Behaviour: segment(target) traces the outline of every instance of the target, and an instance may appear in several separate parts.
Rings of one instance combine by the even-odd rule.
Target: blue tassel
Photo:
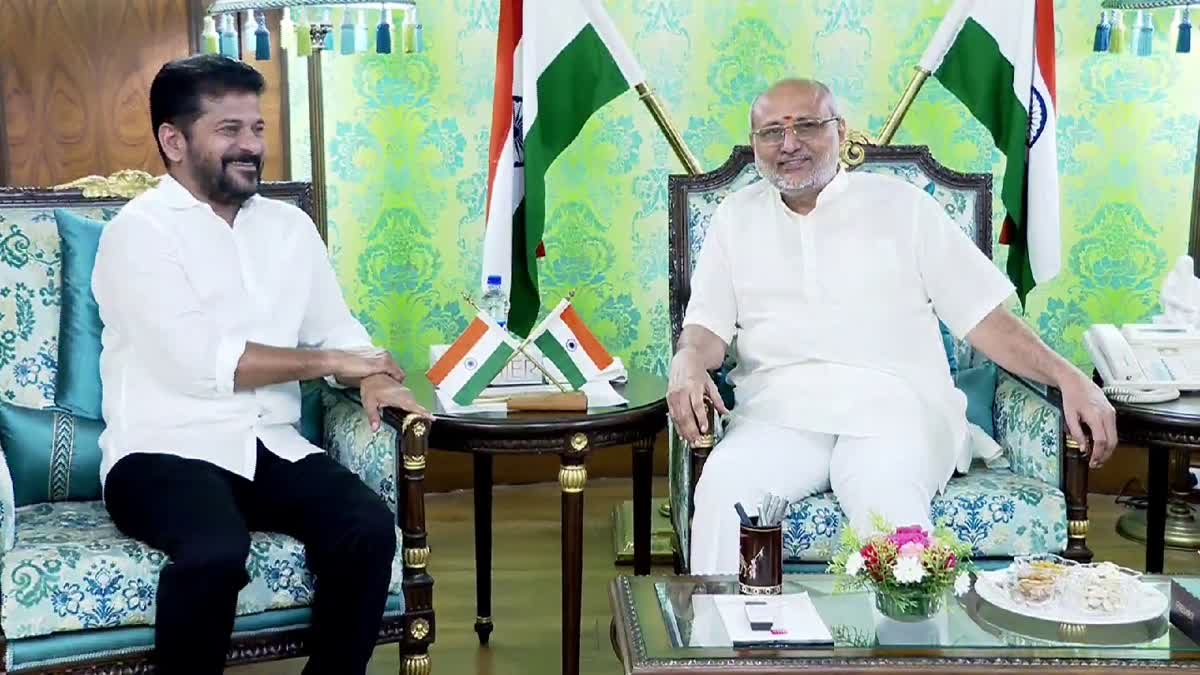
[[[270,60],[271,53],[270,34],[265,22],[265,15],[260,15],[258,19],[258,26],[255,32],[255,55],[257,60],[264,61]]]
[[[369,31],[365,16],[364,10],[359,9],[357,19],[354,27],[355,31],[355,41],[354,46],[355,52],[367,52],[370,46],[369,37]]]
[[[1189,53],[1191,50],[1191,31],[1192,27],[1190,21],[1190,9],[1185,7],[1182,11],[1182,20],[1179,26],[1177,38],[1176,51],[1179,53]]]
[[[377,28],[376,45],[376,52],[380,54],[390,54],[392,50],[392,39],[390,27],[390,10],[385,9],[380,23]]]
[[[356,52],[356,40],[355,27],[352,21],[352,16],[351,9],[346,9],[340,31],[340,53],[344,55],[350,55]]]
[[[324,51],[329,52],[333,52],[335,48],[334,35],[332,28],[332,19],[331,10],[326,9],[323,18],[321,22],[322,26],[329,27],[325,34],[323,46]]]
[[[220,35],[220,54],[235,60],[239,60],[239,54],[237,33],[233,29],[233,21],[229,15],[224,15],[222,23],[222,29]]]
[[[1096,26],[1093,50],[1095,52],[1107,52],[1109,48],[1111,33],[1111,23],[1110,23],[1107,10],[1103,10],[1100,21]]]
[[[1139,11],[1138,21],[1137,42],[1137,49],[1136,51],[1139,56],[1147,56],[1151,54],[1152,50],[1154,28],[1151,18],[1145,15],[1143,11]]]

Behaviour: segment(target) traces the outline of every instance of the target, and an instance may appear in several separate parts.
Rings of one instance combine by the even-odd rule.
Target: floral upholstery
[[[56,224],[52,208],[42,207],[17,208],[6,207],[0,210],[0,397],[11,403],[34,408],[41,408],[53,405],[57,364],[57,337],[59,328],[61,281],[61,255]],[[111,207],[75,208],[81,216],[104,220],[110,219],[116,210]]]
[[[359,404],[343,396],[327,393],[324,397],[326,409],[324,447],[329,455],[356,474],[369,487],[382,497],[394,513],[398,512],[396,500],[396,464],[397,432],[388,425],[381,425],[378,433],[371,430],[369,420]]]
[[[1061,489],[1061,410],[1047,399],[1043,390],[998,368],[998,383],[993,409],[996,438],[1012,468],[989,469],[977,463],[966,475],[952,477],[944,493],[936,498],[932,506],[934,520],[944,519],[980,556],[1007,557],[1030,552],[1063,552],[1067,543],[1066,499]],[[844,517],[831,492],[800,501],[792,507],[784,534],[785,561],[790,565],[828,561],[829,545],[838,538]],[[904,179],[930,193],[970,238],[976,238],[977,191],[946,185],[911,161],[879,159],[862,164],[856,171],[885,173]],[[762,178],[751,161],[730,181],[716,188],[686,191],[688,244],[695,262],[704,240],[712,215],[723,197]],[[669,478],[673,524],[681,558],[686,565],[690,551],[688,495],[691,475],[688,447],[673,431],[669,432]],[[954,351],[961,369],[988,362],[964,340],[954,339]],[[722,376],[734,365],[735,344],[721,371],[714,375],[728,407],[735,396]]]
[[[1043,390],[1005,371],[999,370],[994,410],[996,440],[1004,450],[1014,473],[1056,485],[1060,482],[1062,467],[1062,417],[1058,408],[1046,400]]]
[[[1016,475],[1006,470],[991,470],[979,465],[966,475],[951,481],[944,492],[935,497],[932,504],[932,517],[935,524],[946,524],[963,541],[972,544],[976,556],[987,557],[1029,553],[1060,552],[1066,547],[1066,501],[1061,491],[1040,481]],[[842,532],[847,519],[832,493],[824,493],[800,501],[791,506],[785,525],[783,545],[786,563],[827,561]]]
[[[101,501],[34,504],[16,510],[16,545],[0,559],[0,626],[9,640],[70,630],[151,624],[154,614],[156,580],[165,560],[162,553],[118,532]],[[282,534],[254,532],[247,567],[252,582],[239,594],[237,614],[246,615],[274,609],[308,606],[313,594],[313,579],[306,569],[304,549],[296,540]],[[332,407],[327,414],[327,429],[342,457],[366,457],[365,453],[354,454],[347,450],[355,439],[352,430],[368,424],[360,408],[348,405]],[[389,592],[400,595],[403,564],[401,549],[398,543]],[[369,462],[359,461],[346,465],[362,477]],[[366,472],[368,484],[377,489],[393,479],[374,480],[371,471]],[[388,490],[389,504],[395,509],[394,491]],[[377,464],[391,465],[390,456]]]

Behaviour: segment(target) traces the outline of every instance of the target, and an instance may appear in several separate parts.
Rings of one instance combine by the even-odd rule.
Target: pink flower
[[[899,548],[903,548],[907,544],[912,543],[916,543],[920,544],[922,548],[928,548],[932,543],[928,533],[918,526],[911,526],[897,528],[896,532],[888,536],[888,540],[894,544]]]
[[[956,567],[957,563],[957,557],[952,553],[947,557],[945,568],[948,569],[952,569]]]
[[[921,557],[926,547],[917,541],[911,541],[899,547],[899,555],[902,557]]]

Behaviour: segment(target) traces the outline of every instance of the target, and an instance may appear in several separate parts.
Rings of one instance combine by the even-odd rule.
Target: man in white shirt
[[[828,87],[812,80],[785,80],[756,99],[751,112],[751,142],[763,180],[727,196],[714,213],[691,280],[691,294],[670,375],[668,409],[683,439],[695,443],[708,429],[704,399],[728,415],[708,372],[719,367],[729,345],[735,343],[738,366],[730,376],[739,397],[723,438],[708,459],[696,488],[690,559],[693,574],[732,574],[738,571],[738,501],[750,512],[768,491],[793,501],[831,488],[855,530],[869,534],[875,514],[894,525],[930,526],[930,502],[956,470],[969,466],[965,397],[951,378],[937,321],[1008,371],[1061,388],[1067,426],[1099,467],[1116,445],[1115,412],[1098,387],[1072,365],[1051,350],[1004,306],[1014,287],[926,192],[897,178],[863,172],[848,174],[839,168],[839,150],[846,128]]]
[[[152,124],[167,171],[159,185],[129,202],[103,231],[91,282],[103,323],[101,365],[104,418],[102,480],[106,504],[118,529],[167,554],[158,587],[155,630],[158,670],[168,673],[222,673],[232,630],[238,593],[250,580],[246,570],[251,530],[280,531],[304,543],[308,567],[317,579],[311,656],[304,673],[363,673],[376,642],[396,548],[395,518],[382,499],[298,432],[301,381],[325,377],[334,385],[357,387],[375,429],[383,406],[426,414],[402,384],[404,373],[386,352],[373,348],[369,335],[347,309],[315,224],[299,208],[257,195],[265,151],[260,101],[264,79],[250,66],[219,56],[198,56],[165,64],[149,92]]]

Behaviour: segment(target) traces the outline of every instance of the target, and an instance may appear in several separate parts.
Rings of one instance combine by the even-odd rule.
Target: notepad
[[[807,593],[797,593],[772,596],[717,595],[712,598],[734,648],[767,648],[834,647],[834,641],[828,627],[817,611]],[[784,632],[774,632],[769,630],[757,631],[751,629],[745,608],[746,602],[766,602],[778,620],[773,628]]]

